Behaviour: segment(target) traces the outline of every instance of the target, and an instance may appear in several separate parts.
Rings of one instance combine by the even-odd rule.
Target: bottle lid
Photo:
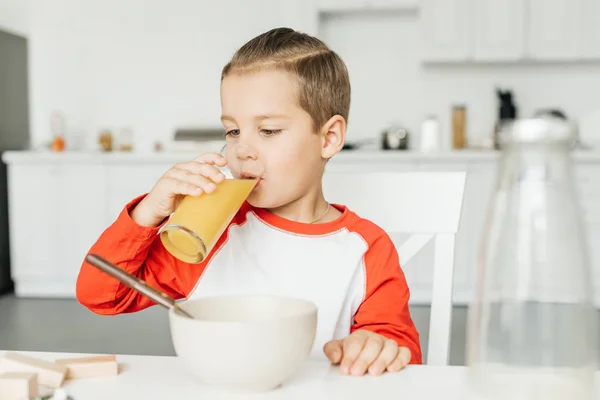
[[[569,121],[553,117],[545,116],[541,117],[512,120],[504,122],[500,130],[499,139],[502,144],[509,144],[513,143],[520,144],[532,144],[571,143],[576,141],[574,124]]]

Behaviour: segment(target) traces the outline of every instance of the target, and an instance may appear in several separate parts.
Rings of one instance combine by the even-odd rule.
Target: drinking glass
[[[216,190],[211,193],[203,193],[198,196],[186,195],[167,222],[161,229],[159,234],[164,247],[174,256],[182,261],[194,264],[201,263],[211,251],[218,240],[264,174],[265,167],[263,162],[257,157],[257,152],[247,146],[240,143],[227,143],[221,152],[228,162],[225,167],[217,167],[227,177],[223,182],[216,184]]]

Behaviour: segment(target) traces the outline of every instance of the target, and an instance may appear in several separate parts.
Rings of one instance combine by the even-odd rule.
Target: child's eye
[[[230,136],[228,135],[234,136],[238,136],[240,132],[239,130],[235,129],[227,131],[226,130],[225,136]]]
[[[275,135],[281,133],[281,130],[280,130],[262,129],[261,132],[268,136],[273,135]]]

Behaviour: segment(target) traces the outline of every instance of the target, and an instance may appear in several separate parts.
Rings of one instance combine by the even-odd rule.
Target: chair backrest
[[[389,233],[409,233],[409,237],[398,249],[401,264],[405,264],[430,241],[434,241],[434,255],[433,278],[427,364],[432,365],[448,365],[450,337],[452,317],[452,296],[454,272],[454,244],[461,214],[466,177],[466,172],[392,172],[367,171],[357,172],[351,166],[343,168],[328,168],[323,179],[323,188],[327,201],[344,204],[364,218],[371,220]]]

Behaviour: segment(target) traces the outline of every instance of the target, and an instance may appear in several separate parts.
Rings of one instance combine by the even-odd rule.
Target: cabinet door
[[[582,48],[581,52],[582,58],[598,60],[600,59],[600,0],[582,0]]]
[[[581,24],[582,0],[529,0],[528,49],[528,56],[535,60],[573,60],[580,57],[581,39]]]
[[[171,168],[173,163],[167,162],[163,163],[149,163],[145,164],[139,163],[113,163],[106,166],[106,204],[107,208],[106,221],[107,225],[113,223],[125,206],[132,200],[139,196],[149,192],[164,173]]]
[[[372,10],[409,10],[418,8],[420,1],[418,0],[317,0],[318,7],[319,11],[330,12],[359,11]]]
[[[469,59],[471,55],[470,46],[471,28],[471,2],[467,0],[423,0],[421,6],[421,21],[423,54],[422,59],[428,62],[461,61]]]
[[[61,262],[59,266],[61,278],[70,284],[74,291],[76,279],[85,256],[91,247],[106,227],[106,215],[107,211],[105,182],[104,177],[104,166],[91,164],[77,165],[62,165],[61,169],[60,184],[57,188],[61,195],[60,214],[60,238]]]
[[[9,165],[9,226],[11,261],[11,275],[17,286],[20,280],[36,280],[55,277],[60,275],[61,256],[60,227],[60,199],[62,195],[57,189],[60,185],[60,167],[55,165],[41,164]]]
[[[472,20],[475,27],[473,35],[474,39],[474,50],[473,59],[481,61],[513,61],[521,59],[525,52],[524,22],[525,0],[476,0],[473,4],[474,15]]]

